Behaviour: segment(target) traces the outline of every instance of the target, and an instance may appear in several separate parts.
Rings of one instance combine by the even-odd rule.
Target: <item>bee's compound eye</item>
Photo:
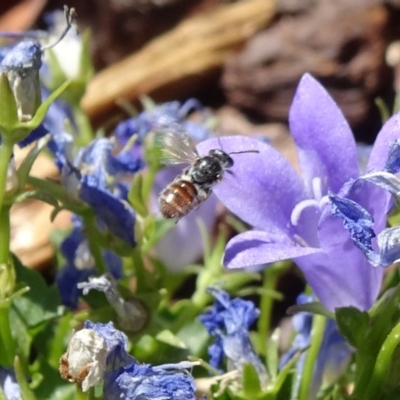
[[[222,150],[218,149],[213,149],[209,151],[209,155],[220,157],[221,155],[225,154]]]
[[[214,149],[209,151],[210,156],[217,158],[225,170],[226,169],[232,167],[234,163],[233,160],[227,153],[220,149]]]

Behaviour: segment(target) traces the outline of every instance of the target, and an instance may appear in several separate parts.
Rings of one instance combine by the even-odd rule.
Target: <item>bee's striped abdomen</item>
[[[195,207],[200,203],[198,199],[198,192],[194,184],[186,180],[181,179],[177,179],[163,190],[159,198],[159,207],[162,214],[165,218],[171,218],[178,219],[186,215]]]

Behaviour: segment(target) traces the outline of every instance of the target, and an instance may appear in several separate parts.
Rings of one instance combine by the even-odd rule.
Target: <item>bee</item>
[[[161,163],[166,165],[183,164],[190,164],[167,187],[163,189],[159,196],[158,202],[160,211],[165,218],[179,220],[195,209],[209,197],[214,186],[221,181],[225,172],[232,173],[229,169],[234,165],[234,161],[230,155],[243,153],[258,152],[257,150],[242,151],[227,153],[221,149],[213,149],[209,151],[208,155],[201,157],[197,152],[194,145],[189,136],[182,126],[176,123],[171,123],[165,128],[156,132],[156,141],[161,148],[162,152]]]

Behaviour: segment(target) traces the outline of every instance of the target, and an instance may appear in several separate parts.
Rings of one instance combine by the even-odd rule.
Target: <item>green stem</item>
[[[74,119],[78,127],[79,135],[77,138],[77,142],[79,146],[85,146],[89,144],[93,140],[94,136],[92,127],[88,118],[86,114],[82,110],[79,105],[73,105],[73,113]]]
[[[13,144],[5,140],[5,138],[3,135],[2,140],[3,140],[0,146],[0,211],[2,207],[4,202],[4,200],[7,180],[7,173],[10,160],[13,153]]]
[[[18,357],[15,357],[14,364],[14,368],[18,384],[19,384],[21,392],[22,398],[22,399],[27,400],[36,400],[36,397],[30,387],[27,380],[22,366],[20,361]]]
[[[9,266],[9,257],[10,235],[10,207],[4,205],[0,210],[0,238],[1,236],[0,245],[0,265]]]
[[[84,217],[84,220],[87,233],[87,237],[90,251],[92,256],[94,260],[95,265],[100,275],[107,273],[108,269],[104,260],[101,247],[98,240],[95,239],[98,233],[95,224],[94,217],[90,216],[88,217]]]
[[[136,280],[137,294],[141,294],[151,292],[154,288],[152,283],[150,277],[143,260],[143,254],[138,245],[137,247],[132,250],[132,257],[134,269]]]
[[[260,316],[258,322],[258,326],[259,348],[261,354],[265,355],[267,352],[267,339],[271,326],[271,316],[273,305],[274,300],[270,293],[275,289],[278,279],[279,275],[279,271],[273,268],[266,268],[263,273],[263,290],[260,303]]]
[[[309,393],[313,377],[316,362],[325,331],[326,318],[322,316],[318,315],[314,315],[313,320],[310,341],[310,346],[307,351],[304,365],[302,375],[298,400],[309,400]]]
[[[10,208],[7,206],[3,206],[0,210],[0,265],[3,270],[3,274],[5,274],[4,281],[9,280],[10,284],[5,284],[10,290],[14,284],[15,274],[14,276],[13,266],[10,262],[9,255],[10,233],[10,213],[9,215]],[[1,338],[0,343],[0,360],[11,366],[13,363],[15,352],[15,343],[12,336],[9,315],[9,306],[0,307],[0,334]],[[1,293],[2,301],[5,301],[5,297],[8,293]]]
[[[81,387],[77,384],[76,383],[75,400],[88,400],[88,395],[82,391]]]
[[[0,342],[0,365],[5,366],[12,366],[13,364],[15,352],[15,343],[12,336],[10,327],[9,312],[9,307],[0,307],[0,333],[1,337]]]
[[[375,364],[373,372],[371,376],[369,384],[367,385],[362,398],[366,400],[371,399],[377,399],[382,391],[382,387],[385,377],[387,371],[391,363],[393,354],[395,350],[400,343],[400,323],[398,323],[392,330],[384,342],[378,354]]]
[[[94,388],[90,388],[88,391],[87,396],[87,400],[95,400],[95,393]]]

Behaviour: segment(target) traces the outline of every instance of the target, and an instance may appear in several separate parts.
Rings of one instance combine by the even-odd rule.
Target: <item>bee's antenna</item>
[[[240,151],[227,153],[230,155],[231,154],[235,154],[250,153],[258,153],[261,151],[257,150],[243,150],[245,151]]]
[[[234,154],[251,153],[259,153],[259,150],[246,150],[244,151],[230,152],[226,154]],[[218,135],[217,139],[220,147],[223,152],[223,145],[222,147],[221,137],[219,136]]]
[[[222,151],[223,151],[223,148],[220,136],[217,136],[218,143]]]
[[[55,42],[45,46],[42,46],[42,50],[46,50],[51,48],[58,44],[66,35],[70,29],[74,24],[75,19],[76,17],[76,13],[74,8],[69,8],[65,4],[64,9],[64,13],[67,25],[63,32],[62,32],[60,36]]]

